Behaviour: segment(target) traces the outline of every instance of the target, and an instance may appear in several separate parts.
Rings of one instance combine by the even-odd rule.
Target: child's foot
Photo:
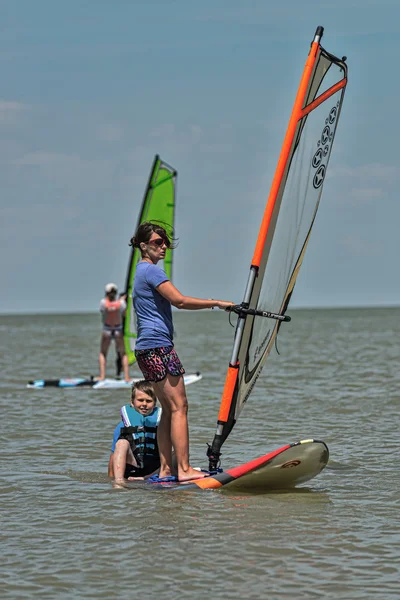
[[[113,488],[126,488],[127,486],[127,480],[123,478],[118,478],[113,481]]]

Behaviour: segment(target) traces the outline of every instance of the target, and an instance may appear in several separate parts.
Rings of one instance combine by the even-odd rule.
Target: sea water
[[[145,594],[146,598],[300,599],[393,600],[400,598],[399,471],[397,461],[399,451],[400,361],[400,308],[291,311],[292,322],[283,324],[278,341],[279,356],[274,348],[237,424],[223,448],[223,467],[235,466],[289,442],[307,438],[323,439],[331,449],[329,466],[316,478],[297,490],[253,495],[215,491],[115,490],[106,476],[113,430],[119,420],[119,408],[129,400],[128,390],[54,389],[33,390],[24,388],[29,379],[96,375],[100,327],[98,315],[0,316],[1,371],[0,390],[1,414],[1,462],[2,554],[0,594],[3,599],[30,598],[134,598]],[[234,331],[225,313],[214,311],[175,314],[176,347],[187,372],[202,371],[203,380],[187,388],[190,410],[191,461],[194,466],[206,466],[206,445],[213,438],[224,379],[231,352]],[[114,374],[114,353],[111,349],[107,368],[110,376]]]

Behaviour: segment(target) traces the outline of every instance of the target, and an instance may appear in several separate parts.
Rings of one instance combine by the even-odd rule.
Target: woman
[[[128,359],[125,353],[123,335],[123,319],[126,309],[126,303],[123,296],[117,299],[117,286],[113,283],[108,283],[105,288],[105,298],[102,299],[100,305],[100,311],[102,315],[103,329],[101,339],[101,345],[99,357],[100,380],[104,380],[106,372],[106,359],[108,350],[112,339],[115,340],[117,354],[121,355],[125,381],[129,382],[129,366]]]
[[[185,372],[173,346],[173,326],[171,305],[180,309],[195,310],[218,307],[226,310],[233,302],[210,299],[201,299],[185,296],[171,283],[163,270],[156,264],[164,258],[167,248],[171,248],[171,241],[165,229],[155,222],[143,222],[129,244],[140,249],[141,257],[136,269],[133,292],[133,302],[137,318],[137,338],[135,352],[138,365],[142,372],[145,380],[153,382],[154,391],[162,406],[162,414],[158,430],[158,444],[161,462],[159,478],[170,477],[172,473],[172,446],[175,450],[178,481],[188,481],[206,476],[206,474],[189,466],[189,440],[187,414],[188,407],[183,376]]]

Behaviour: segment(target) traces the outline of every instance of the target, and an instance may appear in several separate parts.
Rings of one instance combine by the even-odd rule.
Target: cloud
[[[240,0],[231,0],[224,10],[220,10],[216,2],[200,6],[194,20],[200,22],[220,24],[227,24],[233,26],[240,25],[240,30],[237,35],[249,35],[249,26],[253,28],[252,37],[254,41],[256,28],[263,27],[263,33],[268,32],[269,40],[282,40],[281,29],[274,24],[280,21],[285,22],[286,32],[291,31],[291,40],[304,37],[304,28],[303,24],[309,27],[310,17],[314,19],[315,9],[315,3],[310,0],[303,0],[300,7],[297,1],[289,0],[289,2],[273,4],[264,0],[254,0],[248,3],[244,3]],[[347,22],[344,26],[340,19],[334,20],[336,36],[360,36],[365,37],[372,34],[398,33],[399,29],[395,18],[398,14],[398,0],[380,0],[378,13],[375,0],[336,0],[335,5],[336,13],[340,15],[341,11],[346,10]],[[376,12],[373,23],[368,23],[368,28],[363,21],[364,28],[359,26],[359,12],[367,11]],[[392,19],[387,19],[387,13],[391,10],[395,11]],[[321,8],[322,14],[327,11]]]
[[[113,142],[122,140],[124,136],[124,130],[121,126],[117,125],[109,124],[102,124],[97,129],[97,136],[102,140],[108,142]]]
[[[14,101],[10,101],[0,100],[0,111],[8,111],[23,110],[25,107],[25,105],[21,103]]]
[[[366,240],[355,234],[346,237],[341,240],[341,245],[346,249],[347,253],[353,256],[362,257],[366,258],[367,257],[379,256],[379,251],[377,247],[370,239]]]
[[[215,126],[210,125],[203,127],[197,123],[189,123],[179,127],[168,123],[157,125],[150,133],[151,137],[156,137],[161,153],[161,148],[166,147],[169,155],[177,154],[186,155],[192,151],[197,151],[203,153],[216,154],[231,152],[238,147],[237,137],[238,135],[237,127],[229,123],[222,123]]]
[[[378,163],[372,163],[370,164],[366,164],[355,167],[338,166],[331,170],[331,175],[355,178],[367,178],[384,179],[387,181],[393,181],[399,179],[399,171],[398,167],[390,165],[386,165]]]
[[[18,156],[8,160],[6,165],[11,178],[10,186],[17,187],[21,194],[28,188],[31,195],[34,189],[40,196],[51,198],[67,198],[71,202],[71,197],[78,198],[90,191],[90,198],[94,201],[93,191],[106,193],[111,187],[115,187],[116,165],[112,157],[92,159],[88,160],[75,153],[64,153],[45,150],[40,151],[22,152]]]
[[[81,162],[79,156],[75,155],[70,155],[59,153],[40,151],[36,152],[25,153],[23,156],[13,161],[13,164],[20,166],[48,166],[72,164],[78,164]]]
[[[29,109],[28,105],[15,101],[8,101],[0,99],[0,125],[11,125],[18,124],[22,113]]]
[[[380,188],[353,188],[350,194],[352,199],[358,204],[366,203],[372,200],[383,198],[385,194],[384,190]]]
[[[327,180],[335,181],[336,190],[345,202],[351,201],[354,206],[370,204],[377,200],[387,199],[391,197],[394,189],[397,189],[399,178],[399,171],[397,167],[378,163],[372,163],[356,166],[348,166],[340,165],[333,168],[329,171]]]
[[[13,161],[14,157],[19,156],[23,151],[23,147],[21,143],[15,140],[11,139],[0,139],[0,169],[6,165]]]
[[[150,135],[153,137],[164,137],[168,135],[171,135],[175,133],[175,125],[173,124],[163,124],[151,130]]]

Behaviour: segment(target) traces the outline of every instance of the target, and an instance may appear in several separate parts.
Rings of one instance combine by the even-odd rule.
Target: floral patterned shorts
[[[162,381],[168,374],[175,376],[183,375],[185,371],[179,358],[173,346],[167,346],[150,349],[140,350],[136,350],[135,354],[139,368],[142,372],[144,379],[151,382],[157,382]]]

